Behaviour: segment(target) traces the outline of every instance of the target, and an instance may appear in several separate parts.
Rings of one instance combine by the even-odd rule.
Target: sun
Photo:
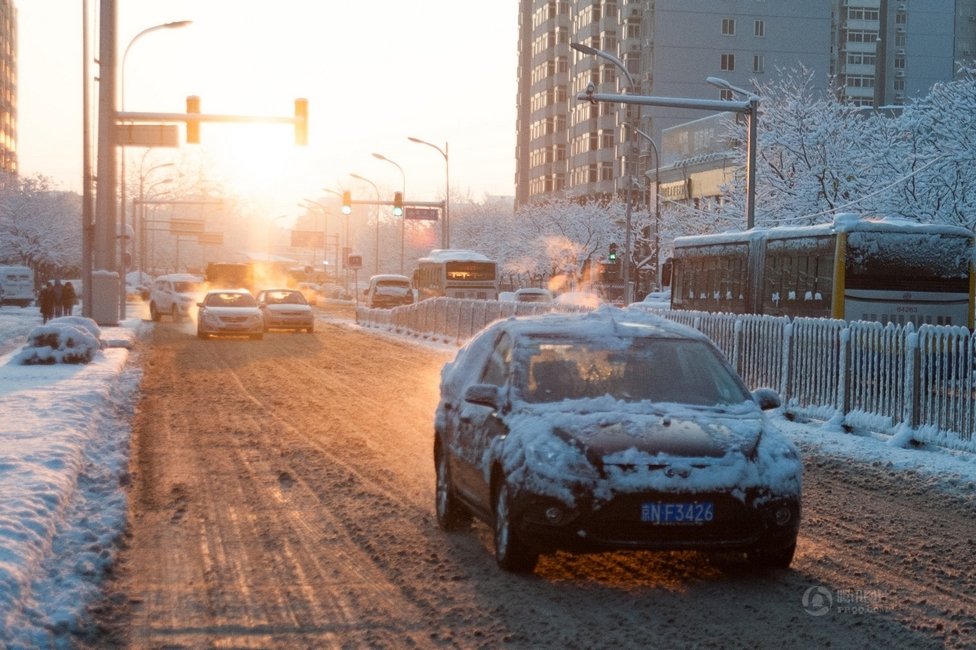
[[[214,138],[208,146],[213,172],[225,185],[227,190],[239,196],[264,199],[273,201],[298,191],[307,172],[305,148],[294,145],[292,129],[283,125],[256,124],[236,125],[233,130]]]

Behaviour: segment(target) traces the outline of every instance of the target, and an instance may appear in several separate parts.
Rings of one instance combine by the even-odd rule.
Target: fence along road
[[[834,421],[842,426],[905,437],[950,448],[976,452],[976,337],[963,327],[925,325],[921,326],[831,320],[652,309],[634,306],[702,331],[716,343],[751,388],[766,386],[778,389],[791,415]],[[586,309],[558,305],[438,298],[388,310],[357,307],[356,318],[361,325],[459,345],[493,320],[560,309]]]

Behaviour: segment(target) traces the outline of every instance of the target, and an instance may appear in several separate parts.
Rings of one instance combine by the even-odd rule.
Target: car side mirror
[[[782,401],[778,392],[770,388],[758,388],[752,392],[754,401],[758,404],[761,410],[768,410],[778,408],[782,405]]]
[[[473,384],[467,388],[464,394],[465,401],[470,403],[489,407],[498,410],[500,401],[498,387],[492,384]]]

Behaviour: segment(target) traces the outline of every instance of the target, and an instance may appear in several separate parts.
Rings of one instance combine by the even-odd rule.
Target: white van
[[[33,304],[35,299],[34,280],[34,272],[27,266],[1,266],[0,271],[0,304],[12,304],[24,307]]]

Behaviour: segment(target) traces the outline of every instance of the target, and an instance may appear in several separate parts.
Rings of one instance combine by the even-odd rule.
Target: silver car
[[[228,335],[245,336],[259,340],[263,338],[264,320],[255,298],[250,292],[244,289],[215,289],[207,292],[202,301],[198,303],[197,334],[198,338],[206,338],[212,335]]]
[[[257,295],[258,306],[262,313],[264,322],[264,330],[279,329],[302,330],[309,333],[314,332],[314,314],[302,291],[294,289],[284,288],[282,289],[268,289],[260,291]]]

